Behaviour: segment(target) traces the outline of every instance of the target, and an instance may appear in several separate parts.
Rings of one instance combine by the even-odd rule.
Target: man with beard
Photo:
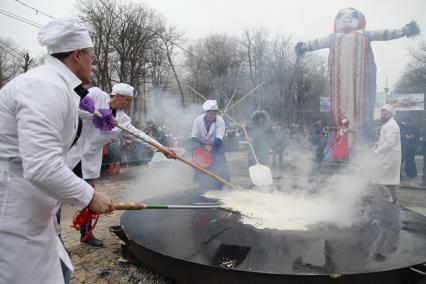
[[[391,201],[395,204],[399,205],[398,189],[400,182],[401,151],[400,129],[394,118],[394,110],[393,106],[389,104],[385,104],[381,109],[381,120],[383,124],[380,131],[380,137],[374,148],[373,152],[378,162],[377,178],[376,182],[379,186],[379,189],[385,198],[389,199],[387,191],[388,189],[392,197]]]

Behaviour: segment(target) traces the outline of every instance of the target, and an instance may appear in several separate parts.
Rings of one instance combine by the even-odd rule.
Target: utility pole
[[[388,78],[386,75],[386,84],[384,89],[385,93],[385,104],[386,104],[389,102],[387,101],[389,89],[388,86]]]

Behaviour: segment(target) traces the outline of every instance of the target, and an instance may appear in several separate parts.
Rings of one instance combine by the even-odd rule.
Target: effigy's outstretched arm
[[[329,48],[330,44],[330,34],[329,36],[311,41],[305,42],[298,42],[295,47],[296,53],[299,57],[303,55],[307,52],[309,52],[325,48]]]
[[[416,22],[414,21],[411,22],[400,29],[391,29],[379,30],[369,31],[370,35],[370,40],[373,41],[386,41],[400,38],[405,36],[408,37],[412,37],[418,35],[420,32],[419,28]]]

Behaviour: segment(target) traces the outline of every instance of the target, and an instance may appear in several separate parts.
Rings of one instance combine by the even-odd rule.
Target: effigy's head
[[[365,17],[363,13],[353,8],[345,8],[341,10],[340,10],[337,15],[335,19],[334,28],[334,32],[341,33],[347,33],[358,30],[363,29],[365,29],[366,23]]]
[[[349,119],[345,117],[344,116],[341,120],[341,126],[345,127],[349,126]]]

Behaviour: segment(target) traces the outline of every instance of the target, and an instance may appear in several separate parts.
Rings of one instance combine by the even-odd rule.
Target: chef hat
[[[51,21],[43,27],[41,29],[38,34],[38,40],[41,46],[46,46],[49,54],[59,53],[73,51],[77,49],[81,49],[93,47],[93,44],[88,31],[85,27],[78,22],[75,18],[69,17],[64,17],[62,18],[58,18]]]
[[[128,84],[124,83],[117,83],[119,84],[115,84],[112,89],[112,95],[117,95],[128,96],[133,97],[133,92],[134,88]]]
[[[382,110],[389,111],[393,116],[394,114],[394,107],[390,104],[386,104],[382,106],[381,109]]]
[[[217,101],[215,100],[208,100],[202,105],[202,109],[206,112],[207,111],[217,111],[218,109],[217,105]]]

